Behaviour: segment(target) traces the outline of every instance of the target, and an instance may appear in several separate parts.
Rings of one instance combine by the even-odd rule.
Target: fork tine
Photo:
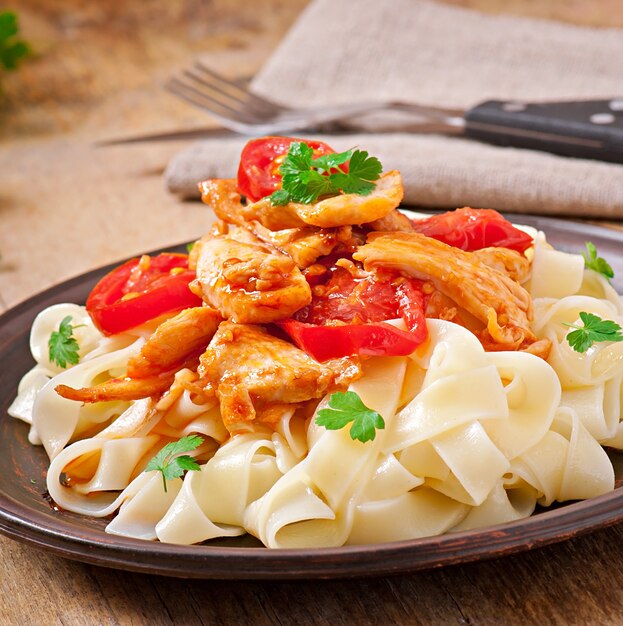
[[[259,108],[249,104],[247,100],[240,99],[236,96],[223,90],[189,70],[185,70],[182,75],[187,79],[186,83],[213,101],[217,101],[223,106],[257,120],[265,120],[272,117],[278,112],[274,109],[266,107]]]
[[[212,69],[200,61],[194,62],[194,67],[203,74],[210,77],[212,85],[220,91],[224,90],[237,95],[239,99],[244,98],[247,102],[251,101],[260,108],[266,108],[274,110],[288,110],[289,108],[257,94],[239,84],[238,82],[228,79],[217,73]]]
[[[176,78],[172,78],[165,84],[165,88],[174,94],[197,107],[209,112],[219,119],[230,119],[241,124],[249,125],[254,122],[246,115],[242,115],[236,110],[229,108],[200,91]]]

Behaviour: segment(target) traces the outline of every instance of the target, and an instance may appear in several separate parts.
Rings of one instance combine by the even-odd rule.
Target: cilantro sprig
[[[19,31],[19,27],[17,15],[12,11],[0,11],[0,65],[7,70],[16,70],[19,60],[31,53],[30,47],[25,41],[15,38]]]
[[[606,260],[599,256],[595,245],[591,242],[585,242],[586,252],[581,253],[584,258],[586,268],[591,269],[601,274],[609,280],[614,277],[614,272],[612,268]]]
[[[584,312],[580,312],[579,316],[584,326],[564,323],[564,325],[575,329],[568,333],[566,338],[571,348],[577,352],[582,353],[586,352],[595,342],[602,342],[606,341],[617,342],[623,341],[622,327],[614,321],[608,320],[603,320],[598,316],[591,313]]]
[[[380,414],[366,406],[357,393],[350,391],[333,393],[329,399],[329,407],[319,410],[315,422],[329,430],[339,430],[352,422],[350,433],[351,439],[363,442],[375,440],[376,430],[385,428],[385,422]]]
[[[312,148],[303,142],[293,142],[279,170],[282,177],[282,188],[274,192],[270,197],[272,205],[283,205],[293,202],[310,204],[323,196],[335,195],[341,192],[368,196],[375,188],[375,183],[382,171],[382,165],[376,157],[370,157],[367,151],[353,149],[343,152],[324,155],[314,159]],[[348,172],[343,172],[339,167],[348,162]]]
[[[73,335],[73,330],[84,325],[71,325],[72,316],[68,315],[60,323],[58,331],[53,331],[50,336],[48,342],[48,354],[50,362],[55,363],[62,368],[66,368],[68,363],[75,366],[79,361],[79,343]]]
[[[144,471],[160,471],[162,476],[164,491],[167,492],[167,481],[182,476],[185,471],[196,471],[201,468],[194,459],[184,453],[193,451],[203,443],[203,438],[197,435],[188,435],[175,442],[172,442],[164,446],[149,462]]]

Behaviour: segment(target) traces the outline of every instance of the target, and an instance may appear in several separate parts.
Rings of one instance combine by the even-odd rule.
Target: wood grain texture
[[[380,624],[524,625],[529,624],[620,624],[622,619],[623,587],[623,531],[620,526],[537,551],[491,561],[414,574],[354,581],[272,582],[191,581],[111,570],[54,558],[47,554],[4,538],[0,540],[5,569],[0,585],[3,600],[0,615],[3,624],[61,624],[65,626],[81,626],[85,624],[221,625]],[[15,571],[26,570],[22,577],[15,577]]]
[[[40,55],[16,73],[2,77],[4,99],[1,106],[0,143],[0,311],[65,278],[130,254],[192,238],[205,230],[211,217],[197,205],[182,205],[163,191],[159,173],[179,145],[130,147],[98,152],[90,147],[93,139],[202,124],[204,116],[161,92],[162,80],[200,54],[233,76],[254,73],[305,4],[305,0],[223,0],[125,1],[121,3],[100,3],[84,0],[11,0],[3,5],[19,10],[24,32]],[[513,624],[619,624],[623,622],[623,527],[615,526],[565,543],[496,560],[398,576],[355,581],[257,582],[191,581],[117,571],[62,559],[0,536],[0,623],[9,625],[276,624],[433,624],[482,625]],[[623,4],[617,0],[535,2],[531,0],[446,0],[449,4],[596,26],[623,26]]]

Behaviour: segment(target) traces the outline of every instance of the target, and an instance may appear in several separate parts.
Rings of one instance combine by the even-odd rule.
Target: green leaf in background
[[[0,14],[0,65],[7,70],[13,70],[17,68],[19,61],[31,53],[30,46],[23,40],[16,39],[16,36],[19,32],[19,27],[17,15],[12,11],[2,11]]]

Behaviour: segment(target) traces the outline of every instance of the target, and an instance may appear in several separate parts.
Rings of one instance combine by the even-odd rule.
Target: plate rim
[[[218,579],[287,579],[339,578],[383,575],[435,568],[502,556],[548,545],[616,524],[623,521],[623,486],[597,497],[560,506],[520,520],[484,528],[396,542],[328,548],[296,549],[271,549],[260,547],[216,546],[204,543],[186,546],[134,539],[108,534],[96,526],[88,527],[88,517],[69,514],[87,524],[74,533],[75,525],[60,517],[29,507],[27,502],[13,499],[0,483],[0,533],[63,557],[93,564],[139,572],[189,578]],[[0,359],[10,345],[29,333],[30,327],[24,327],[19,337],[4,330],[21,317],[34,317],[42,303],[72,290],[87,291],[89,284],[120,263],[114,262],[67,279],[31,296],[0,315]],[[541,230],[556,229],[574,236],[593,237],[619,244],[623,243],[623,231],[598,225],[539,216],[513,214],[510,218]],[[7,420],[13,429],[28,429],[26,425],[2,412],[0,419]],[[175,244],[164,249],[183,248],[184,244]]]

